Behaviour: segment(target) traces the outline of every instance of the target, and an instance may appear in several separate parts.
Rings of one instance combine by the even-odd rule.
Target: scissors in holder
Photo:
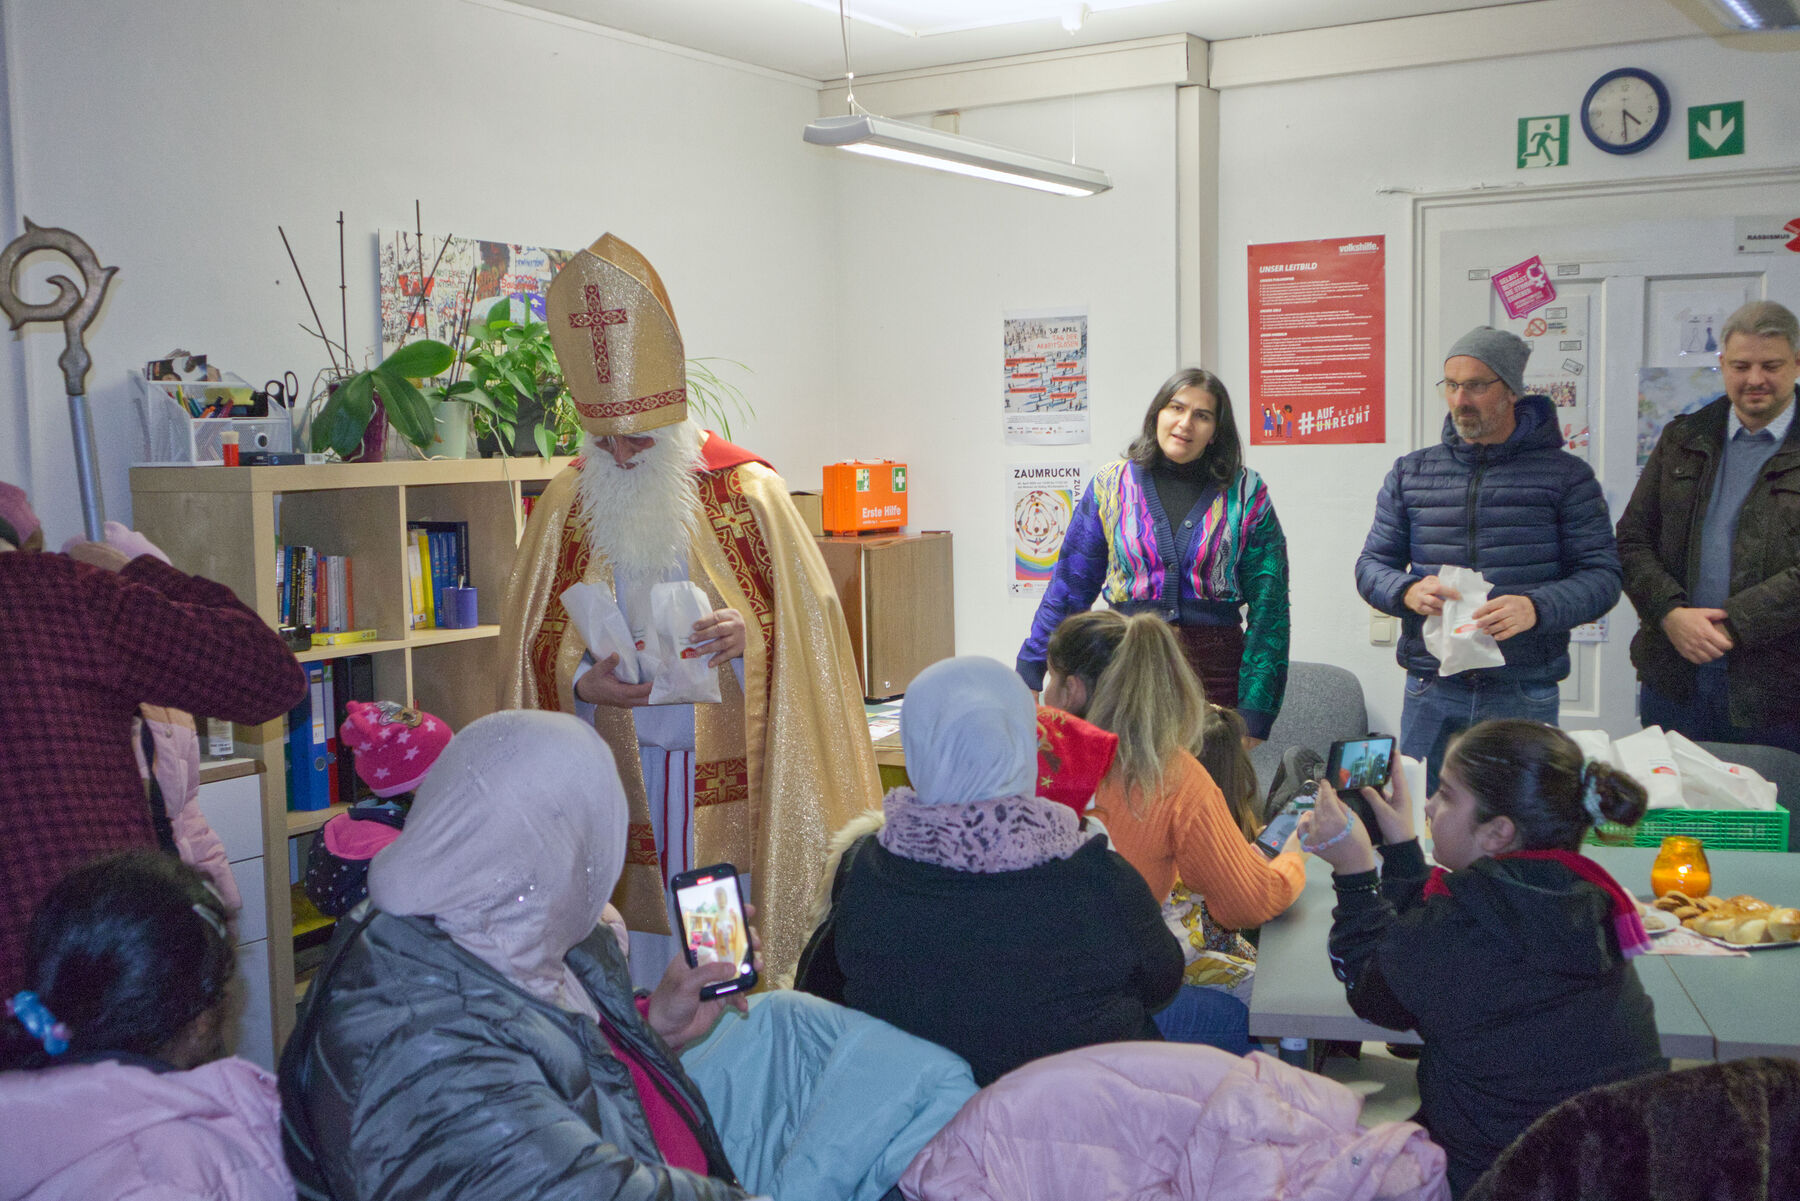
[[[287,370],[280,379],[271,379],[265,384],[264,392],[269,402],[280,405],[291,412],[294,407],[299,401],[299,384],[296,374]]]

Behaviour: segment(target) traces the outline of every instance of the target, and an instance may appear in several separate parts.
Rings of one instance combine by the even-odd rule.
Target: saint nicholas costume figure
[[[503,707],[563,710],[590,719],[613,750],[630,803],[629,852],[614,899],[633,933],[633,976],[653,985],[676,948],[669,936],[668,880],[680,871],[727,861],[749,877],[770,978],[790,971],[803,944],[809,899],[832,833],[879,798],[879,787],[845,620],[822,559],[779,476],[766,462],[688,420],[683,343],[663,284],[642,254],[609,233],[570,261],[553,281],[546,300],[552,341],[587,436],[583,455],[551,481],[532,511],[509,583],[501,635]],[[684,579],[704,590],[713,612],[692,627],[718,678],[721,703],[648,705],[651,683],[629,684],[616,675],[617,658],[592,655],[560,599],[569,586],[586,583],[611,592],[636,637],[650,627],[652,587]]]

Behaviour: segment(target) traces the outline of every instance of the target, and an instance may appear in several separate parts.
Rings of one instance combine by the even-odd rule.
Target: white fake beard
[[[657,578],[676,565],[686,566],[690,543],[702,514],[697,473],[702,432],[697,424],[687,421],[653,431],[656,442],[636,456],[630,468],[621,468],[591,434],[585,441],[585,460],[578,479],[578,495],[587,522],[589,545],[610,563],[615,574],[642,579]]]

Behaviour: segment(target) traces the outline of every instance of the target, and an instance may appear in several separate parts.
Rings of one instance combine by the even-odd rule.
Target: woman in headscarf
[[[635,1000],[618,940],[599,920],[623,866],[628,812],[611,753],[593,729],[567,714],[506,710],[472,722],[443,752],[419,789],[404,832],[370,865],[368,908],[345,917],[281,1063],[285,1142],[303,1192],[344,1201],[508,1197],[604,1199],[742,1197],[700,1093],[677,1063],[676,1052],[707,1032],[727,1004],[743,1007],[742,997],[700,1002],[699,989],[736,974],[730,962],[691,968],[678,956],[653,995]]]
[[[993,659],[962,657],[935,663],[911,682],[900,729],[912,788],[896,788],[884,798],[884,826],[844,851],[828,928],[810,947],[800,985],[962,1054],[983,1086],[1026,1061],[1099,1042],[1161,1038],[1150,1016],[1173,998],[1182,980],[1183,956],[1143,878],[1068,806],[1037,797],[1037,728],[1034,701],[1018,675]]]

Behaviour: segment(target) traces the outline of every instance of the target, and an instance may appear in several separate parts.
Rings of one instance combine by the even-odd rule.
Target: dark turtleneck
[[[1159,452],[1150,470],[1152,482],[1164,513],[1172,527],[1178,527],[1203,494],[1213,483],[1206,466],[1204,456],[1189,464],[1175,464]]]

